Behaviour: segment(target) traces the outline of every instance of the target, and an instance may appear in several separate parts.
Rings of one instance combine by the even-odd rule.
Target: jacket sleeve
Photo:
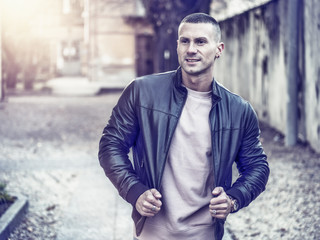
[[[238,200],[239,204],[239,209],[248,206],[260,193],[264,191],[269,175],[269,168],[266,154],[265,154],[260,141],[260,132],[258,120],[257,116],[253,109],[249,103],[247,103],[247,107],[244,116],[244,131],[240,148],[237,157],[236,162],[239,173],[239,177],[229,190],[227,190],[227,194]]]
[[[133,145],[139,132],[139,126],[135,111],[134,94],[134,80],[123,92],[112,112],[109,122],[103,131],[99,146],[99,152],[98,154],[101,167],[103,168],[106,175],[117,189],[119,193],[119,195],[134,206],[137,199],[142,193],[148,189],[145,185],[142,184],[138,177],[128,156],[129,150]]]

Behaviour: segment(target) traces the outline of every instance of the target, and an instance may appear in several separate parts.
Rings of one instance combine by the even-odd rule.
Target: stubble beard
[[[214,62],[206,66],[200,67],[196,66],[192,66],[190,67],[186,65],[188,64],[180,64],[180,65],[184,72],[188,74],[189,75],[194,76],[198,76],[209,71],[210,71],[210,69],[214,70],[213,69]]]

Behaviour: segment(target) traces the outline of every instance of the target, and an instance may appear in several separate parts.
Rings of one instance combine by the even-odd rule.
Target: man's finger
[[[143,202],[143,206],[145,210],[145,211],[152,212],[158,212],[160,210],[160,206],[154,205],[154,204],[147,201],[145,201]]]
[[[218,187],[214,188],[214,190],[212,192],[213,195],[217,196],[221,194],[223,191],[224,193],[224,189],[221,187]]]
[[[160,197],[161,199],[161,194],[155,189],[151,189],[148,193],[147,198],[146,198],[149,203],[159,208],[161,207],[162,203],[159,199]]]
[[[158,190],[154,188],[150,190],[154,197],[158,199],[162,198],[162,196]]]
[[[147,206],[143,206],[142,210],[146,213],[157,213],[159,210],[159,208],[153,205],[149,205]]]
[[[214,204],[216,205],[211,204],[209,205],[209,209],[212,210],[216,210],[227,211],[228,209],[228,204],[226,203],[222,203],[224,204]]]
[[[228,203],[228,201],[227,197],[223,196],[219,195],[221,196],[214,197],[210,200],[210,204],[215,205],[223,204]]]

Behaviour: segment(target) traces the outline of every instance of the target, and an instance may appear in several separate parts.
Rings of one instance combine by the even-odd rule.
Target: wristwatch
[[[239,206],[237,200],[232,197],[233,196],[228,195],[229,199],[230,197],[231,203],[231,213],[236,212],[238,210]]]

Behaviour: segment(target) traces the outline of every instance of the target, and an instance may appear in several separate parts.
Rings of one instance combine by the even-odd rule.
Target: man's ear
[[[221,54],[224,49],[224,43],[222,42],[220,42],[218,46],[218,49],[220,53]]]
[[[221,56],[222,52],[224,49],[224,43],[222,42],[221,41],[218,45],[216,52],[216,58],[219,58]]]

